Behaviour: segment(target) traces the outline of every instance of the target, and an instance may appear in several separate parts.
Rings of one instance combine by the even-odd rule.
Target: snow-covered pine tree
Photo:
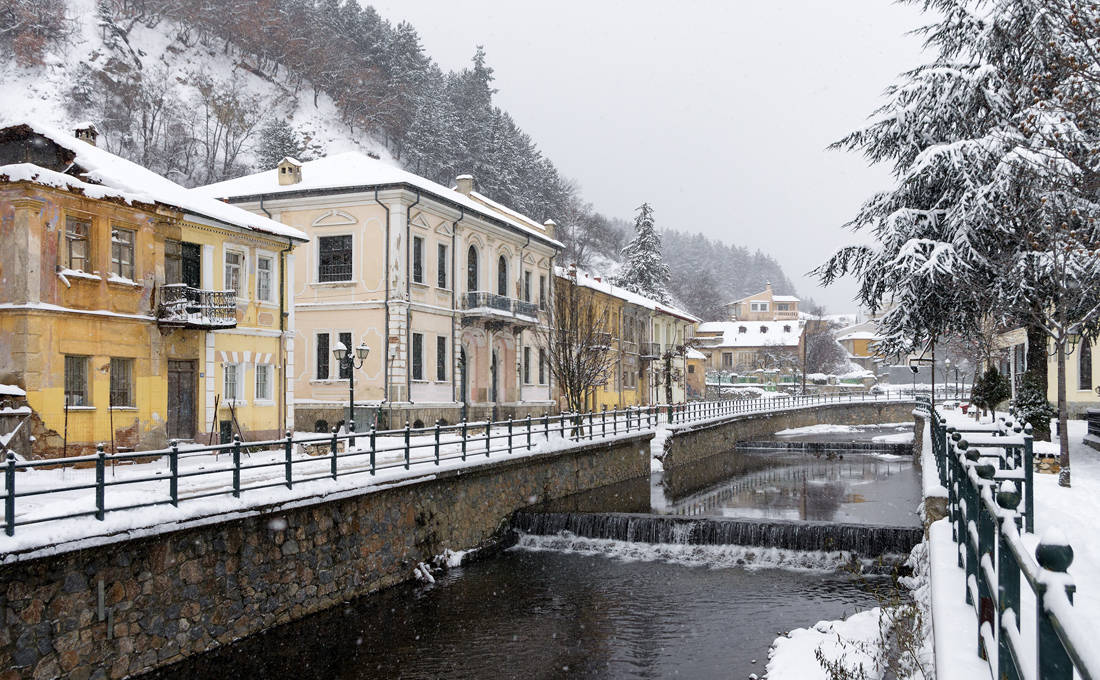
[[[949,333],[965,335],[980,327],[986,314],[1005,324],[1029,323],[1031,345],[1050,343],[1059,353],[1059,416],[1065,420],[1064,351],[1072,326],[1088,332],[1100,324],[1100,308],[1087,302],[1087,293],[1100,286],[1095,254],[1100,243],[1095,227],[1097,132],[1100,128],[1095,73],[1100,65],[1089,31],[1076,36],[1071,27],[1083,23],[1094,28],[1095,9],[1082,22],[1075,0],[909,0],[926,11],[939,13],[938,20],[922,29],[935,60],[903,75],[870,125],[837,143],[837,147],[861,151],[873,162],[892,162],[897,186],[868,200],[850,226],[873,232],[877,244],[843,248],[818,270],[826,284],[846,273],[860,279],[860,302],[872,309],[889,308],[882,320],[885,350],[912,350]],[[1068,440],[1062,438],[1063,484],[1069,484]]]
[[[622,249],[621,253],[623,260],[622,274],[615,279],[614,283],[631,291],[666,304],[672,300],[667,288],[670,279],[670,267],[664,262],[661,252],[661,239],[655,228],[652,208],[647,202],[638,207],[634,227],[636,234],[633,240]]]
[[[305,151],[304,146],[293,128],[285,118],[275,117],[268,121],[261,129],[255,148],[256,164],[256,170],[269,170],[275,168],[284,157],[290,157],[299,160],[308,160],[303,157]]]

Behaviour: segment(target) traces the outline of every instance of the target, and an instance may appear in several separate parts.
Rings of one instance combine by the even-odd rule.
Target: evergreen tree
[[[1002,402],[1011,397],[1011,386],[1007,378],[999,373],[996,368],[990,366],[972,388],[971,402],[984,411],[992,411]]]
[[[638,209],[634,227],[636,236],[621,252],[623,260],[623,274],[616,278],[615,283],[626,289],[666,304],[672,302],[667,286],[671,276],[669,266],[664,262],[661,252],[661,240],[655,229],[652,206],[644,202]]]
[[[1034,437],[1038,440],[1050,441],[1050,420],[1057,416],[1057,410],[1046,398],[1046,385],[1037,382],[1033,375],[1025,374],[1023,381],[1012,403],[1014,409],[1020,419],[1032,426]]]
[[[275,168],[283,158],[290,157],[299,160],[306,160],[303,156],[305,151],[304,146],[293,128],[286,119],[278,117],[272,119],[261,128],[259,138],[255,148],[257,170],[266,170]]]

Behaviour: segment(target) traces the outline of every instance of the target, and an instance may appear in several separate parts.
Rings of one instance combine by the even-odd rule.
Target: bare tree
[[[555,278],[554,294],[550,305],[548,323],[538,331],[538,343],[545,350],[551,372],[566,400],[568,409],[575,412],[583,410],[587,399],[597,386],[606,382],[610,375],[616,357],[611,350],[612,327],[606,308],[600,305],[594,292],[580,285],[571,277]]]

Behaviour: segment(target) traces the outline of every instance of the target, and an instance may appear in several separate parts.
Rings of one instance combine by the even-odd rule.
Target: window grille
[[[110,358],[110,405],[114,407],[134,407],[133,382],[133,358]]]
[[[88,356],[65,356],[65,397],[67,406],[87,406],[91,403],[88,398],[87,369]]]
[[[319,261],[318,282],[352,281],[352,235],[347,235],[320,237],[318,242]]]

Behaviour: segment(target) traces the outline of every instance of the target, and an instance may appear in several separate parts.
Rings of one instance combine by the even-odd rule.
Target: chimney
[[[556,223],[551,219],[547,219],[544,223],[544,229],[546,234],[551,238],[555,238],[556,227]]]
[[[772,285],[770,281],[766,282],[766,290],[767,292],[771,292],[772,290]]]
[[[469,195],[474,189],[474,176],[467,174],[456,176],[455,182],[457,191],[465,195]]]
[[[76,125],[74,129],[74,134],[77,139],[87,142],[93,146],[97,146],[98,130],[93,122],[81,122]]]
[[[278,180],[280,185],[290,185],[302,182],[302,164],[297,160],[289,156],[283,158],[277,166],[277,172]]]

